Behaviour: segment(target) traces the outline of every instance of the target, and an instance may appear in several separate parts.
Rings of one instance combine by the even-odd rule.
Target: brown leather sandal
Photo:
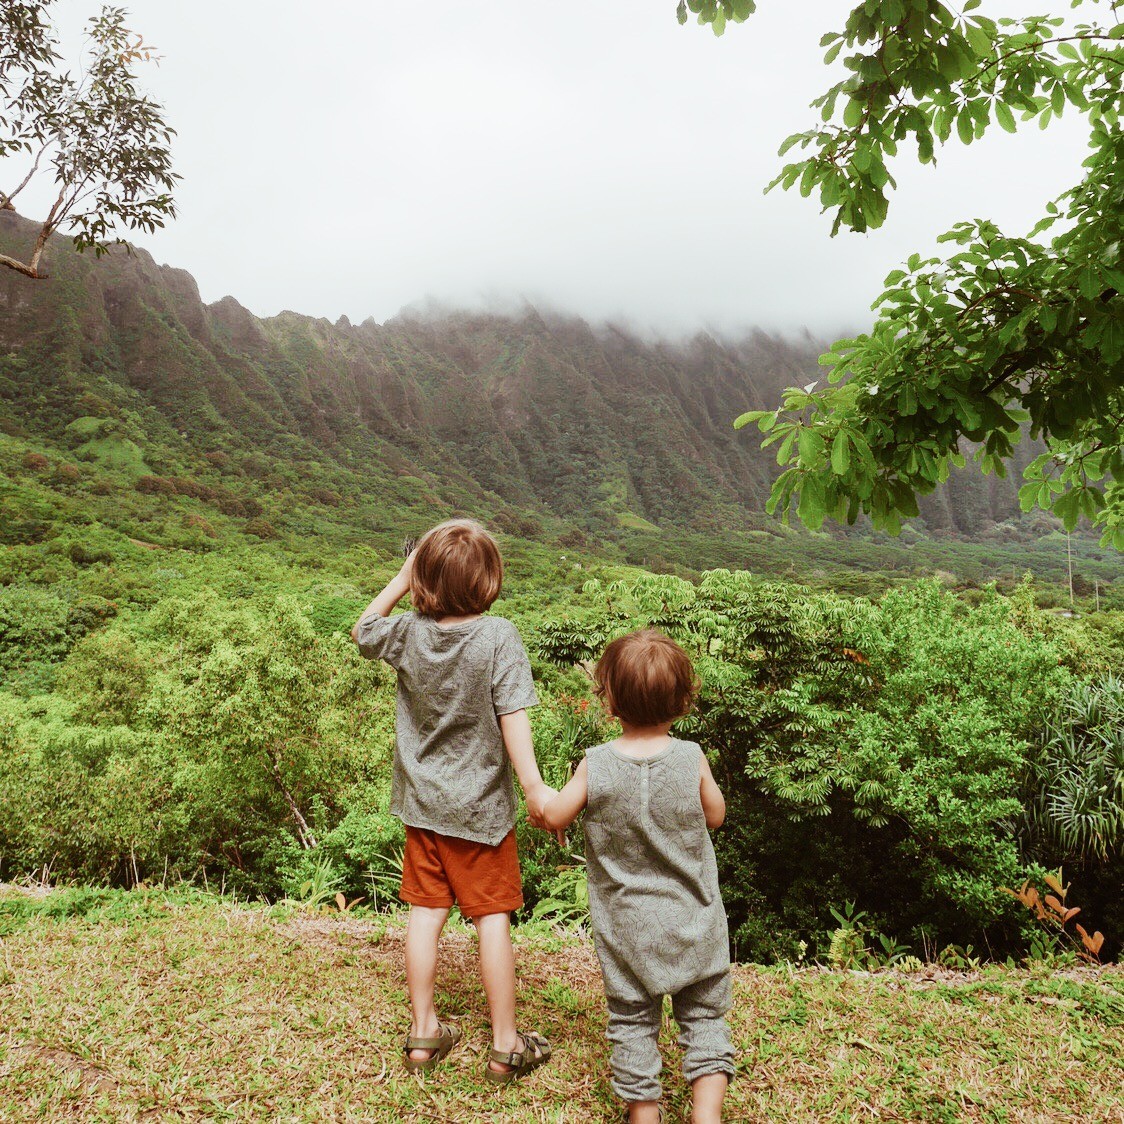
[[[488,1056],[489,1061],[512,1067],[505,1071],[496,1071],[486,1064],[485,1071],[486,1080],[495,1084],[507,1084],[522,1077],[550,1059],[552,1050],[549,1043],[542,1035],[535,1032],[519,1032],[519,1037],[523,1043],[523,1049],[507,1052],[491,1049]]]
[[[445,1057],[461,1038],[461,1031],[450,1024],[439,1023],[439,1036],[429,1038],[417,1038],[408,1036],[403,1049],[406,1069],[410,1072],[425,1072],[431,1070]],[[429,1058],[418,1060],[410,1058],[409,1053],[414,1050],[429,1050],[434,1051]]]

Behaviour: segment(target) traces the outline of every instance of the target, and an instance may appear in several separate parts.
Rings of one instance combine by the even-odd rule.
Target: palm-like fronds
[[[1124,849],[1124,680],[1110,674],[1097,682],[1075,684],[1057,715],[1049,723],[1028,755],[1026,835],[1030,850],[1047,861],[1103,861]]]

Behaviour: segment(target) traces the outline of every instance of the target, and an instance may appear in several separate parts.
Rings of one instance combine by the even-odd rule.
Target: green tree
[[[1124,143],[1119,117],[1124,96],[1124,9],[1114,0],[1073,0],[1076,17],[990,18],[980,0],[965,0],[959,13],[938,0],[868,0],[852,9],[842,30],[822,37],[826,64],[841,63],[846,75],[814,102],[822,122],[785,140],[781,153],[797,148],[802,158],[786,165],[771,185],[813,194],[834,217],[834,231],[876,229],[886,217],[894,181],[889,167],[905,145],[923,163],[935,163],[937,149],[952,140],[971,145],[996,126],[1011,133],[1032,122],[1044,128],[1063,113],[1079,113],[1088,124],[1090,149],[1081,181],[1055,201],[1027,237],[1011,236],[986,219],[962,222],[941,237],[956,248],[947,258],[914,256],[888,276],[871,331],[837,342],[822,359],[829,385],[789,389],[779,409],[744,413],[735,424],[757,423],[784,469],[773,487],[768,510],[787,514],[792,506],[811,528],[830,518],[852,522],[863,512],[892,533],[917,512],[917,496],[931,491],[970,454],[985,472],[1002,473],[1023,432],[1044,438],[1048,451],[1030,463],[1020,495],[1022,507],[1052,509],[1071,530],[1082,515],[1103,530],[1102,542],[1124,550]],[[689,0],[678,7],[681,22],[689,9],[721,35],[728,20],[745,20],[755,5],[732,0]]]
[[[41,257],[51,234],[68,228],[76,248],[101,254],[125,239],[114,232],[119,228],[152,231],[176,214],[172,192],[178,177],[171,169],[170,143],[173,132],[164,121],[162,108],[138,90],[134,67],[154,58],[154,49],[126,27],[124,10],[108,6],[88,22],[89,51],[78,80],[65,68],[46,12],[53,0],[0,0],[0,157],[5,158],[4,173],[13,177],[0,191],[0,209],[14,210],[13,200],[40,174],[51,170],[57,194],[42,223],[26,261],[0,254],[0,264],[36,279],[43,277]]]

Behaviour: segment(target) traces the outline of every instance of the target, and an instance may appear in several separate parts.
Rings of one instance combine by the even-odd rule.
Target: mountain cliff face
[[[509,521],[548,518],[600,535],[651,525],[708,533],[759,527],[775,464],[750,433],[736,433],[730,423],[739,412],[775,403],[783,387],[819,378],[816,358],[824,341],[784,339],[759,332],[734,342],[703,334],[679,343],[645,341],[627,331],[526,308],[519,316],[457,313],[351,325],[289,313],[259,320],[230,297],[206,306],[190,274],[156,263],[143,251],[97,259],[75,255],[61,238],[52,246],[49,281],[38,282],[0,271],[0,426],[90,454],[108,455],[106,442],[130,442],[137,472],[202,474],[226,464],[269,485],[278,463],[306,466],[306,475],[341,491],[369,486],[444,508],[506,514]],[[964,473],[924,505],[923,517],[931,528],[972,534],[1016,513],[1015,484]],[[0,246],[10,250],[27,239],[25,220],[0,212]]]

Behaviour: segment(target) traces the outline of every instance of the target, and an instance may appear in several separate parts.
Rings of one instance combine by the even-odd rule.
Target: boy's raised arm
[[[546,804],[543,813],[543,817],[546,827],[559,833],[569,827],[585,807],[588,799],[588,772],[586,759],[584,757],[576,768],[573,776],[563,789]]]
[[[372,613],[387,618],[398,603],[409,591],[413,564],[412,555],[406,559],[398,573],[393,577],[362,613],[351,630],[351,638],[358,643],[358,632],[361,621]]]

